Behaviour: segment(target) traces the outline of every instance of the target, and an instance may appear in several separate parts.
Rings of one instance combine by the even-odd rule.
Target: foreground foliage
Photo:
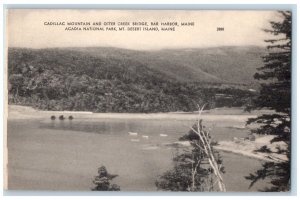
[[[221,173],[225,173],[224,168],[222,165],[222,160],[219,154],[213,147],[216,143],[212,141],[209,132],[202,124],[202,120],[199,119],[197,123],[192,127],[189,133],[180,138],[180,140],[185,141],[189,141],[191,145],[191,148],[181,149],[178,150],[182,152],[177,152],[177,155],[173,158],[174,164],[174,168],[166,172],[157,179],[156,185],[159,190],[174,191],[188,191],[192,192],[215,191],[220,191],[225,192],[226,190]]]
[[[91,190],[96,191],[120,191],[120,187],[118,185],[114,184],[111,185],[110,181],[116,177],[119,175],[117,175],[109,174],[107,171],[105,166],[101,166],[98,170],[98,176],[95,177],[93,181],[93,182],[96,186]]]
[[[287,144],[288,148],[286,149],[280,149],[279,147],[275,153],[282,154],[288,158],[287,161],[276,161],[263,164],[262,168],[255,173],[248,176],[246,178],[252,181],[250,187],[259,180],[267,178],[271,179],[271,187],[263,189],[263,191],[290,191],[291,171],[291,119],[291,40],[292,20],[292,16],[291,12],[285,11],[281,11],[279,14],[283,20],[276,22],[271,22],[272,29],[265,31],[276,37],[266,41],[271,45],[268,46],[269,52],[264,58],[265,66],[259,69],[259,72],[254,77],[260,80],[264,80],[265,82],[261,84],[261,89],[259,97],[254,102],[254,108],[269,108],[278,112],[275,114],[263,115],[248,121],[248,123],[256,123],[260,125],[260,127],[252,132],[259,134],[266,134],[275,136],[271,142],[283,142]]]

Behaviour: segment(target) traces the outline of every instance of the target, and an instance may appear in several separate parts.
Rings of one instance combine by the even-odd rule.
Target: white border
[[[0,15],[1,26],[0,30],[1,38],[3,39],[4,28],[3,9],[4,4],[111,4],[109,5],[116,4],[169,4],[170,0],[128,0],[125,1],[119,0],[102,1],[88,0],[67,0],[63,1],[59,0],[43,0],[45,1],[37,0],[2,0],[1,3],[2,7]],[[229,1],[223,0],[211,0],[207,1],[193,0],[172,0],[172,4],[297,4],[297,12],[299,12],[298,0],[246,0],[233,0]],[[189,196],[188,198],[192,199],[197,199],[201,198],[210,199],[221,198],[226,200],[229,199],[249,199],[253,200],[253,198],[266,199],[271,199],[275,200],[280,199],[294,199],[298,198],[299,192],[299,183],[297,183],[297,188],[298,194],[295,196],[228,196]],[[121,197],[109,197],[115,199],[115,198],[130,199],[141,199],[139,198],[148,199],[157,198],[178,199],[187,198],[182,196],[172,196],[168,197],[164,196],[163,197],[153,196],[142,197],[136,196],[123,196]],[[4,196],[4,198],[23,199],[40,199],[41,197],[37,196],[33,197],[29,196]],[[0,54],[1,55],[0,60],[2,68],[0,75],[0,81],[4,82],[3,70],[4,72],[3,59],[3,47],[1,47]],[[1,109],[1,113],[0,126],[3,131],[3,101],[4,103],[3,95],[0,95],[0,101],[2,105]],[[60,199],[82,199],[88,197],[80,196],[64,196],[60,197],[54,197]],[[297,91],[292,91],[297,93],[297,98],[298,100],[299,88],[299,84],[298,79],[300,71],[298,67],[298,61],[297,66]],[[104,196],[90,196],[87,198],[95,199],[104,198]],[[300,27],[299,22],[299,13],[297,13],[297,27]],[[43,199],[53,199],[53,196],[43,196]],[[297,143],[295,144],[300,144],[299,140],[300,136],[297,133]],[[0,163],[1,163],[3,167],[3,151],[1,155],[2,158]],[[1,142],[2,146],[0,148],[3,149],[3,137],[1,137]],[[299,38],[297,38],[297,50],[299,45]],[[1,89],[1,93],[4,94],[3,85],[2,85]],[[293,122],[299,125],[299,117],[297,117],[297,122]],[[3,170],[0,177],[3,181]],[[299,112],[299,106],[297,106],[297,116]],[[3,182],[1,181],[0,187],[3,188]],[[299,171],[297,174],[297,180],[299,180]],[[299,159],[297,159],[297,166],[299,166]],[[297,149],[297,153],[299,156],[299,152]],[[3,189],[1,193],[3,196]]]

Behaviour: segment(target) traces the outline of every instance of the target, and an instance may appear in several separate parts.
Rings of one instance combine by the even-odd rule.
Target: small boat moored
[[[138,134],[139,133],[133,132],[128,132],[130,136],[137,136]]]
[[[169,135],[165,134],[160,134],[161,137],[167,137]]]

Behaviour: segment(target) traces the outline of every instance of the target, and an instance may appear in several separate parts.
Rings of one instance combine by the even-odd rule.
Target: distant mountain
[[[253,78],[256,69],[263,66],[263,62],[261,57],[265,54],[266,50],[264,48],[256,46],[250,46],[234,47],[230,46],[228,47],[198,48],[199,49],[168,49],[153,51],[139,51],[115,48],[103,47],[75,48],[71,48],[70,50],[81,52],[85,54],[100,57],[106,57],[122,59],[128,59],[146,64],[149,68],[154,69],[164,74],[168,77],[175,79],[182,82],[196,82],[215,83],[252,84],[256,82]]]
[[[8,55],[9,103],[28,105],[47,110],[82,110],[98,112],[157,112],[180,111],[192,111],[197,109],[197,104],[202,105],[206,103],[214,107],[216,99],[216,94],[226,94],[221,102],[223,106],[240,106],[247,102],[250,95],[248,89],[253,86],[254,81],[252,77],[257,67],[262,66],[261,56],[265,53],[263,49],[258,47],[226,47],[199,49],[185,49],[150,51],[141,51],[104,47],[92,47],[88,48],[61,48],[39,49],[9,48]]]

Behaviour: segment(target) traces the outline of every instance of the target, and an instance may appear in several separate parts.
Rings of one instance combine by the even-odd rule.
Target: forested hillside
[[[232,101],[224,101],[227,106],[240,106],[246,103],[250,94],[245,83],[251,83],[252,76],[252,70],[259,66],[260,52],[253,51],[253,46],[247,58],[245,55],[245,64],[240,57],[236,63],[232,57],[234,53],[227,58],[227,50],[221,50],[214,55],[212,50],[185,50],[138,51],[110,48],[69,48],[35,49],[9,48],[8,56],[9,103],[27,105],[46,110],[75,110],[101,112],[157,112],[180,111],[192,111],[197,109],[197,105],[207,103],[213,107],[216,100],[216,94],[225,94],[230,97]],[[243,74],[238,79],[235,70]],[[248,55],[244,51],[238,54]],[[245,74],[251,78],[244,79]]]
[[[266,52],[265,48],[254,46],[228,47],[219,47],[190,49],[168,49],[152,51],[139,51],[124,49],[106,47],[72,48],[69,50],[78,51],[86,55],[90,55],[98,57],[105,57],[123,59],[128,59],[143,63],[149,67],[169,76],[173,77],[177,80],[183,82],[232,83],[236,84],[251,85],[252,88],[256,82],[253,77],[257,70],[257,68],[263,66],[263,62],[261,58]]]

